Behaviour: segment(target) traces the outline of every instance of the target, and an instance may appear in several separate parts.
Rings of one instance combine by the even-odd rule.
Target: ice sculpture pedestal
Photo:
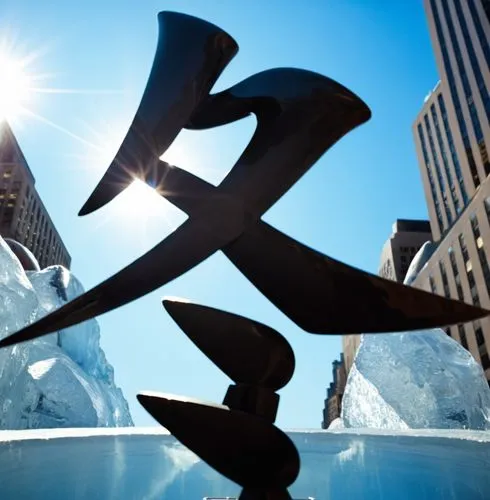
[[[236,496],[241,488],[215,472],[162,429],[144,428],[121,428],[117,429],[61,429],[0,432],[0,490],[2,500],[47,498],[51,500],[110,499],[142,499],[199,500],[207,496]],[[318,500],[354,499],[413,500],[444,500],[448,499],[487,500],[490,495],[490,433],[477,431],[431,431],[427,430],[388,432],[376,431],[288,432],[301,454],[302,466],[300,476],[289,489],[293,498],[314,498]]]

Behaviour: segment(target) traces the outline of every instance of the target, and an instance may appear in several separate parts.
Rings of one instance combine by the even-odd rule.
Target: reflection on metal
[[[32,339],[78,323],[114,309],[136,299],[177,278],[219,250],[282,312],[308,333],[324,334],[374,333],[418,329],[464,322],[485,316],[489,311],[389,281],[349,266],[308,247],[265,223],[261,217],[307,172],[322,155],[344,135],[370,118],[370,110],[360,98],[334,80],[309,71],[289,68],[270,69],[253,75],[221,92],[209,94],[214,84],[239,48],[232,37],[214,25],[187,15],[165,12],[159,14],[160,33],[154,62],[140,106],[113,162],[79,213],[85,216],[109,202],[137,178],[142,179],[189,216],[177,230],[136,261],[80,297],[0,342],[0,347]],[[176,397],[147,393],[138,395],[139,402],[159,421],[211,466],[244,487],[240,500],[289,500],[287,489],[299,472],[299,455],[289,438],[274,425],[279,397],[275,392],[289,381],[295,368],[292,348],[278,332],[251,320],[205,307],[166,301],[164,306],[192,341],[233,380],[221,406]],[[258,125],[252,139],[226,178],[216,187],[190,173],[160,159],[182,129],[204,129],[230,123],[254,113]]]

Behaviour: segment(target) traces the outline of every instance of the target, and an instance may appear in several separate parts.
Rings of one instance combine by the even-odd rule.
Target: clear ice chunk
[[[133,425],[128,405],[120,389],[115,385],[113,369],[100,346],[100,332],[97,320],[89,320],[79,325],[59,331],[39,339],[0,350],[0,429],[22,429],[64,427],[104,427]],[[2,238],[0,238],[0,337],[2,338],[50,312],[84,292],[82,285],[69,271],[61,266],[53,266],[40,271],[24,271],[19,261]]]
[[[385,429],[428,428],[435,429],[468,429],[483,430],[490,429],[490,390],[482,369],[469,352],[439,328],[433,330],[373,335],[363,335],[347,383],[342,404],[342,421],[346,428],[358,427]],[[405,283],[412,283],[417,272],[422,269],[434,248],[426,244],[420,250],[409,269]]]

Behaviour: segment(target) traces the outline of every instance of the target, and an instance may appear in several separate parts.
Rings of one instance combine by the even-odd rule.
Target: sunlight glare
[[[0,119],[15,119],[29,99],[30,95],[30,80],[28,76],[25,72],[22,63],[9,58],[5,55],[0,53]]]
[[[124,190],[118,198],[118,211],[120,215],[122,210],[124,219],[132,218],[140,222],[150,217],[154,217],[162,214],[165,209],[165,201],[156,190],[151,187],[141,180],[135,179],[129,187]]]

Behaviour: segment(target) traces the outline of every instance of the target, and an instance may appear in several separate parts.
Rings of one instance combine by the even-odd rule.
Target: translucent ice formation
[[[99,345],[100,335],[98,323],[94,319],[74,327],[54,333],[41,339],[0,350],[0,429],[20,429],[66,427],[93,427],[132,426],[132,421],[127,403],[121,391],[115,386],[113,370]],[[0,238],[0,338],[4,337],[79,295],[83,292],[82,286],[70,272],[61,266],[53,266],[41,271],[24,271],[19,261],[4,240]]]
[[[482,369],[469,352],[440,329],[423,331],[374,335],[363,335],[354,363],[349,375],[343,399],[342,420],[345,427],[389,429],[424,428],[451,429],[470,429],[483,430],[490,429],[490,391]],[[430,245],[424,245],[415,258],[405,281],[411,283],[432,252]]]
[[[490,428],[490,392],[481,367],[466,350],[441,330],[424,331],[395,334],[363,336],[352,370],[349,376],[343,400],[342,418],[345,427],[363,427],[393,429],[420,428],[460,428],[481,430]]]

